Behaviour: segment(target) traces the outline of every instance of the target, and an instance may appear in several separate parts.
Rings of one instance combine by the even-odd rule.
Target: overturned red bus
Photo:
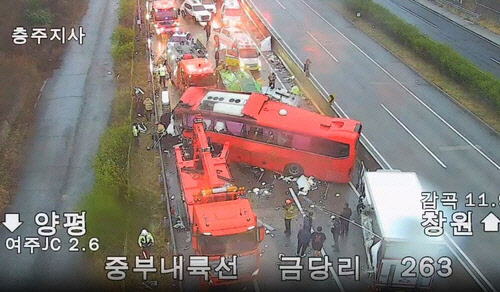
[[[185,130],[192,128],[194,115],[202,114],[207,134],[213,143],[230,142],[229,161],[246,163],[250,165],[260,167],[280,173],[297,176],[303,174],[316,177],[321,180],[343,183],[348,182],[355,165],[357,146],[362,126],[359,121],[347,119],[334,118],[287,105],[270,99],[263,94],[251,93],[230,92],[197,87],[191,87],[185,91],[174,111],[176,126],[181,127]],[[185,135],[190,136],[190,131],[184,131]]]

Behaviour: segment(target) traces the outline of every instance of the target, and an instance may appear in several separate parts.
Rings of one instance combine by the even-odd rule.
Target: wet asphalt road
[[[93,180],[91,160],[97,148],[99,137],[108,123],[111,103],[115,88],[112,69],[110,38],[116,22],[118,0],[90,0],[88,10],[82,21],[83,30],[86,34],[82,46],[74,42],[69,43],[61,66],[48,81],[37,108],[35,133],[29,142],[26,162],[18,190],[14,197],[12,205],[6,209],[6,213],[19,213],[24,224],[12,234],[4,228],[0,228],[0,282],[3,288],[14,290],[26,288],[55,288],[73,289],[79,287],[86,287],[85,267],[83,253],[68,252],[69,244],[66,229],[61,227],[65,220],[62,212],[73,211],[81,211],[78,207],[78,203],[84,194],[90,190]],[[57,252],[40,251],[30,254],[28,249],[21,249],[21,255],[5,248],[6,237],[21,235],[21,239],[27,236],[38,237],[34,217],[35,213],[55,211],[60,215],[60,223],[55,236],[61,239],[61,250]]]
[[[349,23],[331,6],[331,2],[326,0],[307,0],[277,1],[251,0],[299,60],[312,59],[311,75],[325,90],[337,94],[336,103],[351,118],[362,121],[364,134],[377,151],[371,149],[383,163],[382,167],[417,172],[425,191],[458,192],[458,209],[473,211],[472,224],[473,236],[453,236],[456,243],[492,284],[499,288],[498,266],[490,260],[498,245],[498,234],[484,232],[480,221],[491,211],[498,213],[497,209],[486,207],[465,208],[465,195],[472,191],[476,200],[478,195],[484,191],[488,203],[498,204],[500,169],[500,139],[498,135],[463,109],[380,46]],[[446,229],[450,233],[451,209],[445,208],[447,218]]]

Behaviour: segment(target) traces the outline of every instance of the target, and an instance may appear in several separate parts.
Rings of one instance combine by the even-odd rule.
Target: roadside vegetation
[[[59,61],[66,46],[56,41],[44,40],[40,46],[32,39],[28,39],[26,45],[15,45],[12,40],[12,34],[14,27],[20,26],[26,28],[29,34],[32,27],[60,28],[64,26],[68,28],[76,26],[86,11],[88,0],[75,1],[71,0],[20,0],[16,1],[2,1],[2,8],[0,12],[0,61],[0,112],[0,178],[0,213],[11,201],[12,196],[17,186],[18,178],[32,131],[35,111],[34,106],[44,79],[48,78],[59,65]]]
[[[359,28],[369,35],[418,72],[426,79],[436,85],[499,132],[500,130],[500,80],[491,74],[482,71],[469,61],[446,45],[435,42],[423,34],[415,27],[394,15],[386,9],[370,0],[346,0],[349,19]],[[360,18],[354,17],[357,12],[362,13]]]
[[[99,237],[100,249],[92,255],[95,266],[94,273],[97,282],[105,287],[132,290],[143,288],[141,274],[131,273],[135,263],[135,257],[140,255],[141,250],[137,242],[140,231],[145,227],[152,233],[155,239],[153,254],[158,272],[148,274],[148,280],[157,280],[159,288],[169,284],[160,280],[160,257],[165,257],[168,264],[170,260],[167,247],[167,233],[162,224],[165,209],[160,196],[161,192],[158,179],[159,171],[158,152],[145,150],[151,142],[150,134],[143,135],[138,141],[134,141],[131,128],[134,118],[132,87],[138,86],[145,90],[147,95],[148,81],[146,42],[144,34],[140,34],[138,29],[134,27],[134,18],[137,2],[133,0],[121,0],[119,10],[119,23],[112,36],[112,54],[114,61],[114,71],[116,78],[116,90],[111,112],[110,125],[101,137],[98,151],[94,158],[93,164],[95,179],[92,191],[82,200],[82,209],[87,211],[87,237]],[[104,268],[107,256],[126,256],[129,267],[126,280],[115,282],[107,280]],[[147,125],[151,131],[153,125]]]

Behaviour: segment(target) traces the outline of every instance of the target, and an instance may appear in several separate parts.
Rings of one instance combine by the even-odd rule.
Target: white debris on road
[[[313,176],[310,176],[308,179],[306,176],[302,175],[297,179],[298,191],[298,195],[301,195],[306,196],[310,190],[314,190],[317,188],[316,183]]]
[[[288,183],[288,184],[292,182],[297,180],[298,179],[292,176],[287,176],[279,175],[275,174],[274,177],[275,179],[282,180]]]

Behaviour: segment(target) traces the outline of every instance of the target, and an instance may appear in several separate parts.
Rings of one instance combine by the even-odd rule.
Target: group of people
[[[297,241],[298,239],[296,254],[298,256],[304,257],[309,244],[313,248],[313,256],[320,257],[322,254],[323,245],[326,240],[326,236],[323,232],[322,226],[317,226],[315,231],[313,232],[312,224],[313,218],[313,213],[310,212],[304,216],[302,227],[297,234]],[[341,236],[345,237],[348,235],[350,219],[352,215],[352,211],[349,207],[349,203],[345,203],[344,207],[339,217],[331,216],[332,222],[331,232],[333,237],[334,245],[332,246],[335,252],[339,252],[339,237]],[[285,229],[284,233],[287,235],[291,235],[291,221],[297,214],[296,209],[293,205],[291,199],[286,199],[284,209]]]

